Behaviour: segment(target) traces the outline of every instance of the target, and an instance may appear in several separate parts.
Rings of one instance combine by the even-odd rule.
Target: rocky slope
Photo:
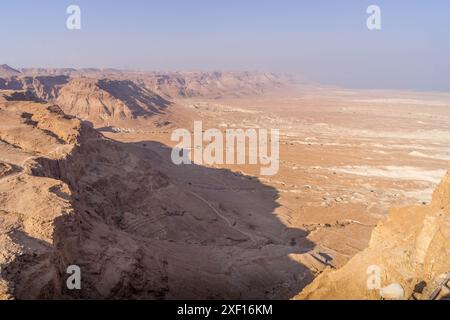
[[[303,230],[287,229],[273,214],[277,192],[255,180],[226,171],[195,166],[177,167],[170,162],[170,149],[154,142],[122,143],[105,138],[86,123],[66,115],[58,106],[41,103],[18,101],[0,101],[0,299],[106,299],[241,298],[289,298],[313,278],[307,269],[290,259],[289,255],[302,253],[312,248]],[[80,266],[81,273],[81,290],[71,290],[66,286],[67,268],[72,265]]]
[[[384,298],[409,299],[450,298],[450,290],[442,284],[450,282],[450,267],[450,170],[434,193],[432,204],[428,206],[414,206],[392,210],[389,219],[376,227],[373,232],[369,247],[355,256],[343,267],[337,271],[327,270],[317,278],[298,295],[296,299],[377,299]],[[379,270],[380,280],[378,284],[374,274],[374,270]]]

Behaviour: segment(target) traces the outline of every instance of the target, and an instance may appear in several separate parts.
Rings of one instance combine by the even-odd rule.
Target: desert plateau
[[[389,299],[389,284],[402,290],[398,299],[448,299],[450,275],[450,93],[426,91],[349,89],[310,82],[284,74],[255,72],[152,72],[103,69],[14,68],[2,64],[0,73],[0,299]],[[221,132],[231,129],[279,129],[279,167],[275,175],[262,175],[259,165],[240,163],[175,165],[170,155],[177,143],[171,136],[178,127],[192,130],[195,121],[201,121],[205,130],[213,128]],[[82,273],[82,289],[72,290],[66,288],[67,266],[78,265]],[[367,269],[375,265],[381,272],[380,288],[367,288]]]

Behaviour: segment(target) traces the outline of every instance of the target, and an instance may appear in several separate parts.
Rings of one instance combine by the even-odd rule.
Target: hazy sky
[[[0,62],[16,67],[109,67],[151,70],[255,70],[285,72],[300,74],[313,81],[350,87],[375,88],[399,88],[450,91],[450,0],[391,0],[387,1],[343,0],[270,0],[123,0],[16,0],[2,2],[0,12]],[[71,31],[66,28],[66,9],[71,3],[81,6],[82,30]],[[366,26],[367,8],[372,3],[381,7],[382,31],[369,31]]]

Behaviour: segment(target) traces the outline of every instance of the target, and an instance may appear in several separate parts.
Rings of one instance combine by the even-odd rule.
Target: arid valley
[[[383,267],[383,286],[395,282],[402,286],[405,299],[431,296],[450,270],[450,177],[445,178],[450,161],[450,94],[437,92],[353,90],[305,82],[283,75],[247,72],[181,72],[153,73],[92,69],[15,69],[3,64],[0,71],[0,297],[6,299],[300,299],[344,298],[375,299],[381,298],[366,288],[367,269],[371,264]],[[274,175],[260,175],[260,166],[251,164],[175,165],[171,160],[171,152],[177,143],[171,139],[174,130],[181,128],[191,130],[195,121],[202,121],[204,130],[214,128],[224,131],[231,128],[279,130],[279,171]],[[71,291],[65,287],[68,265],[78,265],[82,273],[82,289]],[[423,280],[428,284],[422,296],[416,295],[414,287]],[[442,289],[441,298],[450,293]]]

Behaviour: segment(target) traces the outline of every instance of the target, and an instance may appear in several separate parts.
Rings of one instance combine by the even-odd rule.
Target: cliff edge
[[[345,266],[338,270],[326,270],[300,293],[294,299],[443,299],[448,299],[450,295],[448,287],[450,268],[450,166],[449,171],[434,193],[432,203],[427,206],[412,206],[391,210],[389,218],[374,229],[368,248],[353,257]]]

